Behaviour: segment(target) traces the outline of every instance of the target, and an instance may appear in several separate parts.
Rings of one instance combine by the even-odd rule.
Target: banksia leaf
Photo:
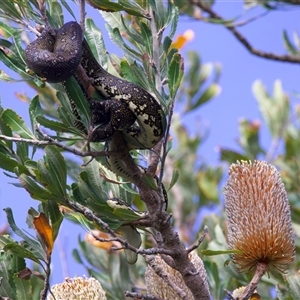
[[[54,299],[50,293],[47,300],[83,300],[81,299],[89,300],[106,300],[105,292],[102,288],[101,284],[94,278],[77,277],[75,278],[66,278],[63,283],[54,285],[51,287],[51,291],[55,297]]]
[[[178,300],[182,299],[174,289],[162,278],[148,265],[146,270],[145,277],[146,284],[147,288],[147,293],[152,296],[167,300]],[[154,264],[162,271],[162,275],[166,275],[168,277],[168,281],[173,283],[182,293],[186,295],[186,299],[194,299],[193,295],[187,287],[184,282],[181,274],[176,270],[172,268],[162,259],[160,255],[157,255],[154,260]],[[194,252],[189,252],[189,259],[194,265],[196,269],[200,274],[204,285],[203,295],[209,295],[209,287],[207,281],[207,277],[205,269],[202,261],[198,255]],[[209,296],[206,298],[209,299]]]
[[[224,195],[225,197],[225,208],[228,220],[228,243],[230,248],[240,251],[233,254],[233,262],[238,265],[239,271],[247,271],[251,273],[257,271],[257,266],[263,264],[267,267],[264,270],[272,273],[276,272],[285,273],[295,256],[295,247],[294,232],[292,228],[290,207],[288,201],[287,195],[279,173],[274,166],[262,161],[255,161],[254,163],[248,162],[243,162],[231,165],[229,172],[229,177],[225,187]]]

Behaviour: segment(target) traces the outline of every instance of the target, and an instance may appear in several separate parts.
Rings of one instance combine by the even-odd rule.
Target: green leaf
[[[15,243],[10,243],[5,245],[3,249],[8,252],[12,253],[12,254],[22,258],[27,258],[41,265],[41,264],[38,258],[34,255],[32,251],[26,249],[22,246],[14,242]]]
[[[103,17],[106,22],[106,27],[110,38],[118,47],[122,49],[124,53],[128,55],[129,57],[139,61],[141,60],[141,53],[139,53],[132,48],[130,47],[124,42],[121,32],[125,31],[126,33],[126,26],[124,29],[125,20],[124,22],[123,17],[121,13],[117,13],[111,14],[112,13],[101,12],[101,13]],[[139,47],[138,45],[135,46]]]
[[[221,148],[220,153],[220,159],[221,161],[225,161],[229,163],[230,164],[235,163],[238,161],[247,161],[249,158],[246,156],[232,150]]]
[[[155,18],[156,26],[158,31],[166,26],[165,17],[166,19],[166,10],[162,0],[149,0],[149,4],[153,10],[155,14]]]
[[[2,277],[1,283],[0,286],[0,295],[3,297],[7,297],[10,299],[15,299],[15,286],[13,285],[12,274],[11,270],[10,259],[5,260],[7,261],[0,261],[0,277]]]
[[[129,65],[127,61],[122,60],[121,65],[121,70],[122,74],[125,78],[127,80],[136,84],[140,86],[146,90],[148,90],[150,89],[149,82],[147,78],[143,69],[137,64],[136,63]]]
[[[102,11],[107,11],[114,12],[125,11],[130,15],[132,15],[141,17],[145,17],[144,11],[142,9],[138,4],[131,1],[130,2],[126,1],[123,1],[113,2],[109,0],[89,0],[90,5]]]
[[[78,223],[88,232],[93,229],[94,229],[94,225],[91,221],[87,220],[87,218],[81,213],[79,213],[71,211],[64,215],[64,217],[74,222]]]
[[[142,217],[145,214],[142,212],[138,212],[132,209],[128,204],[124,203],[125,204],[119,203],[117,202],[112,199],[110,199],[106,201],[107,203],[113,210],[114,215],[118,217],[123,220],[128,221],[133,221],[138,219]]]
[[[71,16],[75,19],[76,19],[76,17],[72,9],[71,8],[68,4],[69,1],[63,0],[61,0],[62,5],[63,5]]]
[[[43,115],[43,111],[41,107],[39,99],[39,95],[37,95],[30,101],[29,110],[30,120],[31,122],[32,130],[35,130],[35,126],[37,125],[37,117]]]
[[[82,90],[73,76],[71,77],[65,81],[64,85],[68,95],[69,99],[72,99],[76,105],[77,111],[80,117],[80,121],[85,125],[85,128],[89,128],[90,122],[90,117],[91,115],[88,103],[85,95]]]
[[[85,22],[86,32],[86,38],[93,54],[94,56],[100,64],[102,66],[106,65],[107,63],[107,55],[104,54],[107,52],[105,46],[101,30],[97,27],[92,19],[88,18],[87,17]]]
[[[216,83],[212,83],[200,96],[190,107],[188,107],[187,111],[189,111],[193,110],[197,108],[201,105],[207,102],[211,99],[219,94],[221,90],[219,85]]]
[[[285,94],[282,88],[281,82],[277,79],[274,83],[273,97],[269,96],[262,83],[258,80],[253,83],[252,89],[254,94],[257,99],[262,116],[264,120],[267,125],[269,130],[273,137],[280,137],[285,133],[286,125],[288,121],[290,108],[290,103],[288,95]]]
[[[68,131],[68,129],[64,123],[62,123],[48,119],[42,116],[37,116],[36,119],[37,122],[41,125],[52,130],[59,132],[63,132]]]
[[[32,293],[32,289],[31,282],[28,280],[27,280],[20,278],[16,275],[14,276],[14,280],[16,288],[16,292],[17,300],[33,300]]]
[[[171,40],[174,36],[176,32],[178,23],[179,15],[179,11],[178,7],[172,3],[174,2],[168,1],[167,15],[166,26],[171,23],[169,35],[169,36]]]
[[[183,60],[180,54],[176,53],[172,57],[168,74],[168,84],[171,98],[174,98],[180,85],[183,75],[184,70],[182,69],[184,68],[183,64]]]
[[[197,177],[197,181],[199,188],[205,197],[205,198],[215,202],[217,203],[219,202],[218,185],[221,178],[220,169],[218,169],[208,168],[207,170],[203,170],[198,173]]]
[[[0,60],[10,69],[23,76],[27,78],[29,77],[28,73],[25,70],[25,64],[20,58],[15,55],[17,54],[7,53],[7,54],[2,51],[0,51]],[[0,30],[2,29],[0,25]],[[0,23],[1,25],[1,21]],[[8,50],[7,52],[9,52]]]
[[[139,248],[142,242],[140,233],[137,230],[137,229],[131,226],[122,226],[117,230],[121,232],[121,235],[123,239],[127,240],[128,243],[133,246],[137,248]],[[130,264],[134,264],[137,260],[138,255],[135,252],[128,249],[124,249],[127,262]]]
[[[178,180],[179,176],[179,172],[178,169],[173,169],[171,181],[168,188],[168,191],[172,189],[171,188],[175,185]]]
[[[21,168],[19,169],[25,170],[25,168],[15,160],[4,154],[0,152],[0,168],[1,168],[7,171],[14,173],[16,167]]]
[[[15,234],[24,239],[24,241],[26,241],[32,252],[32,255],[37,258],[35,259],[46,261],[46,257],[43,249],[41,245],[35,240],[27,236],[23,231],[19,229],[15,223],[12,211],[10,208],[4,208],[4,210],[6,213],[8,222],[11,228]]]
[[[50,192],[39,185],[34,181],[31,177],[24,174],[22,174],[19,176],[19,180],[24,188],[26,189],[29,194],[30,194],[31,198],[42,201],[47,201],[50,199],[58,200],[57,199],[57,197],[54,197]]]
[[[289,276],[285,279],[287,279],[287,283],[289,287],[289,290],[293,299],[300,299],[300,275],[298,274],[293,276]]]
[[[3,11],[9,16],[19,20],[22,20],[22,17],[19,12],[16,8],[15,3],[12,1],[3,1],[3,3],[1,5],[1,10]]]
[[[259,141],[259,137],[260,123],[256,121],[251,122],[245,119],[240,119],[239,121],[239,125],[240,137],[238,141],[240,145],[243,149],[245,151],[245,155],[250,159],[253,160],[257,158],[260,153],[264,153],[264,151],[261,147]]]
[[[35,138],[31,131],[21,117],[17,115],[14,111],[10,109],[5,109],[1,116],[4,122],[15,132],[23,138],[31,139],[35,139]]]
[[[227,255],[230,254],[241,254],[241,251],[237,250],[212,250],[206,249],[208,250],[202,250],[201,253],[206,256],[213,256],[227,254]]]
[[[64,159],[60,151],[58,151],[56,147],[51,146],[47,146],[45,149],[46,156],[46,160],[49,165],[49,170],[52,174],[53,171],[53,175],[58,186],[60,190],[61,195],[65,196],[66,198],[66,185],[67,173],[66,164]]]
[[[55,27],[61,28],[64,23],[64,17],[62,8],[59,2],[60,1],[51,1],[49,4],[51,19],[52,23],[52,27],[55,23]]]
[[[98,201],[99,199],[99,198],[104,200],[105,202],[107,198],[106,190],[107,190],[106,182],[105,181],[100,175],[99,163],[95,160],[93,160],[87,165],[86,169],[86,173],[88,177],[87,179],[89,183],[90,186],[93,187],[93,191],[97,196]]]
[[[299,52],[294,46],[291,42],[285,29],[283,32],[283,38],[285,47],[290,54],[295,55],[299,55]]]
[[[143,22],[141,22],[140,26],[141,34],[143,39],[143,43],[145,46],[146,50],[145,52],[151,56],[149,57],[153,57],[153,40],[152,33],[150,29],[148,24],[146,24]]]

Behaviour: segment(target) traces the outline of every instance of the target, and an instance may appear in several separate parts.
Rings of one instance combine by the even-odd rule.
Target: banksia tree
[[[229,172],[229,178],[226,184],[224,193],[225,197],[225,208],[228,220],[228,243],[230,248],[239,251],[233,255],[233,262],[238,265],[239,271],[247,271],[251,273],[255,272],[252,282],[250,291],[250,283],[241,299],[249,299],[244,297],[252,294],[261,277],[266,271],[272,273],[278,272],[283,273],[286,271],[293,260],[295,255],[295,249],[294,232],[292,228],[290,208],[286,192],[279,173],[274,166],[262,161],[255,161],[254,163],[248,162],[243,162],[231,165]],[[252,284],[254,280],[257,284]]]

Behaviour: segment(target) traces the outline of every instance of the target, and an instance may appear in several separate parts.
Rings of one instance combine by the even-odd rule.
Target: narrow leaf
[[[170,67],[168,73],[168,83],[171,97],[174,98],[180,85],[183,75],[184,68],[183,64],[183,60],[180,54],[176,53],[175,53],[172,58],[170,65]]]
[[[14,111],[10,109],[6,109],[2,114],[2,118],[7,125],[15,132],[23,138],[31,139],[35,139],[35,138],[31,131],[21,117],[14,112]]]
[[[53,248],[54,241],[53,236],[53,231],[51,227],[45,214],[41,212],[38,216],[34,217],[34,222],[33,220],[34,225],[39,237],[39,239],[42,245],[44,245],[46,250],[47,256],[50,256],[52,252]]]

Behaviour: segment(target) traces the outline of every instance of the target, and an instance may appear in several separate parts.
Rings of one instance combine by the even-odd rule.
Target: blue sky
[[[278,79],[282,80],[283,88],[291,96],[296,92],[299,85],[299,67],[294,64],[270,61],[252,55],[233,37],[231,33],[220,25],[212,25],[182,17],[179,22],[177,33],[181,34],[188,29],[192,29],[195,33],[195,38],[185,46],[181,53],[185,56],[188,50],[198,51],[203,63],[212,62],[219,62],[222,66],[222,74],[220,80],[220,84],[222,88],[220,95],[207,104],[203,105],[197,112],[188,115],[182,119],[192,133],[204,126],[211,132],[199,152],[200,158],[215,165],[218,161],[218,146],[237,149],[236,142],[238,135],[238,120],[242,117],[253,120],[261,119],[257,104],[251,90],[254,81],[260,79],[271,93],[274,81]],[[256,48],[280,54],[285,53],[282,37],[282,30],[286,29],[290,36],[300,27],[300,9],[290,7],[288,10],[276,11],[239,29]],[[76,245],[78,234],[84,232],[65,220],[54,251],[52,274],[52,283],[61,282],[66,275],[71,277],[84,274],[84,269],[74,263],[71,252]],[[27,229],[25,222],[27,211],[31,206],[37,208],[38,202],[31,199],[25,190],[17,188],[10,184],[13,180],[5,176],[0,169],[0,226],[5,225],[6,219],[2,209],[10,206],[14,212],[16,222],[22,228]],[[28,105],[16,99],[15,92],[25,92],[34,97],[33,91],[29,90],[24,82],[11,84],[0,82],[0,91],[2,106],[6,108],[12,108],[28,122]],[[228,19],[243,13],[243,3],[239,1],[219,1],[214,9],[221,15]],[[111,42],[105,32],[102,19],[98,12],[88,7],[88,16],[92,17],[98,26],[103,29],[104,37],[108,52],[121,54]],[[67,260],[68,275],[63,273],[58,252],[62,253],[62,248]],[[270,143],[270,138],[264,124],[262,126],[262,143],[267,149]],[[248,15],[252,16],[262,11],[258,9]],[[292,105],[296,104],[299,100],[292,98]],[[6,70],[1,62],[0,69]]]

